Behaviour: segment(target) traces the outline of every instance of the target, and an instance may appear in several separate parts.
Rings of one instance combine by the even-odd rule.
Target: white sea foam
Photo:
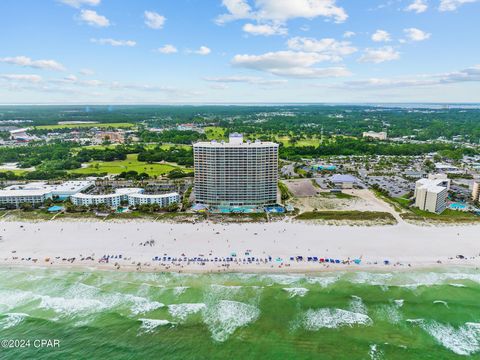
[[[362,284],[375,285],[388,285],[389,280],[391,280],[393,276],[393,274],[389,273],[381,273],[361,272],[357,272],[351,280],[352,283]]]
[[[141,318],[139,319],[142,323],[141,328],[142,331],[146,333],[150,333],[154,331],[157,327],[164,326],[172,323],[168,320],[156,319]]]
[[[397,305],[382,305],[377,308],[375,312],[377,317],[390,323],[395,324],[399,324],[402,319],[402,315],[399,310],[399,306]]]
[[[211,333],[213,340],[220,342],[226,341],[235,331],[237,329],[255,321],[260,314],[260,310],[255,306],[239,302],[226,300],[222,300],[217,303],[207,307],[204,312],[204,321]]]
[[[32,292],[19,290],[0,290],[0,312],[7,312],[14,308],[34,300],[38,298],[38,296]]]
[[[309,284],[318,284],[322,287],[325,288],[335,283],[339,278],[339,276],[324,276],[320,277],[307,277],[306,280]]]
[[[350,279],[350,282],[362,284],[384,286],[396,286],[414,289],[418,288],[420,286],[429,286],[447,284],[452,281],[470,281],[480,283],[480,274],[476,273],[462,272],[451,272],[447,273],[437,272],[410,272],[388,273],[380,273],[358,272]],[[461,286],[464,284],[453,285],[456,286]]]
[[[173,288],[173,294],[176,296],[178,296],[184,293],[185,293],[185,291],[190,287],[184,286],[178,286]]]
[[[132,303],[132,305],[130,308],[131,312],[135,315],[142,314],[149,312],[162,307],[164,306],[164,304],[156,301],[152,301],[146,298],[132,295],[126,295],[127,302],[128,301]]]
[[[41,308],[53,310],[56,313],[63,316],[74,316],[79,314],[83,314],[82,315],[101,311],[107,308],[106,304],[101,301],[96,299],[76,298],[53,297],[47,296],[41,296],[41,302],[39,306]]]
[[[81,283],[76,283],[70,287],[66,290],[63,296],[67,298],[92,298],[99,294],[100,289],[94,286],[88,285]]]
[[[357,297],[359,296],[352,295],[352,300],[350,301],[350,305],[349,307],[352,312],[356,313],[365,314],[365,316],[368,312],[367,308],[362,299],[363,298]]]
[[[22,322],[27,316],[28,318],[28,314],[20,313],[6,313],[4,318],[0,320],[0,329],[5,330],[16,326]]]
[[[180,304],[174,304],[168,305],[168,310],[171,315],[181,321],[186,321],[187,317],[191,315],[199,312],[205,309],[206,305],[203,303],[182,303]]]
[[[377,344],[371,344],[370,347],[369,355],[371,360],[380,360],[384,358],[384,356],[383,352],[379,349]]]
[[[292,298],[296,296],[301,297],[303,297],[308,293],[309,289],[301,287],[297,287],[299,288],[283,288],[283,290],[289,293],[289,297]]]
[[[403,307],[404,303],[404,300],[402,299],[396,299],[398,300],[394,300],[395,304],[399,307]]]
[[[272,274],[268,274],[270,275],[265,275],[261,278],[268,280],[269,280],[276,284],[285,285],[290,285],[301,280],[305,278],[304,276],[296,275],[292,275]]]
[[[315,310],[311,309],[304,314],[303,323],[304,328],[311,331],[316,331],[322,328],[336,328],[345,326],[364,325],[369,326],[373,324],[373,322],[371,318],[365,314],[357,313],[341,309],[323,308]]]
[[[440,300],[436,300],[432,302],[434,303],[432,304],[441,304],[448,308],[449,308],[448,303],[446,301]]]
[[[446,348],[459,355],[469,356],[480,351],[480,323],[467,323],[463,326],[456,328],[447,324],[442,324],[434,321],[430,322],[423,321],[419,323],[421,328],[434,338],[439,343]]]

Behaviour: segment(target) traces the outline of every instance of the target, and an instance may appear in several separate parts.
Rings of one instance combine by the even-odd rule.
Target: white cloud
[[[479,0],[441,0],[440,3],[439,10],[442,11],[454,11],[459,7],[465,4],[470,3],[474,3],[478,1]]]
[[[205,46],[199,46],[201,47],[197,50],[193,51],[194,54],[200,55],[204,56],[209,54],[211,53],[211,49]]]
[[[54,60],[32,60],[31,58],[24,56],[17,56],[15,57],[10,57],[0,58],[0,63],[5,63],[25,67],[29,67],[33,68],[50,70],[57,71],[65,71],[65,67],[61,64]]]
[[[243,31],[253,35],[271,36],[272,35],[286,35],[288,31],[285,27],[279,24],[259,24],[255,25],[255,24],[248,23],[243,26]]]
[[[144,14],[145,20],[145,24],[149,27],[153,29],[162,29],[165,23],[166,19],[165,17],[155,12],[151,11],[145,11]]]
[[[356,33],[352,31],[346,31],[345,33],[344,31],[343,37],[346,38],[350,38],[356,35]]]
[[[378,29],[371,37],[371,39],[376,42],[387,42],[391,41],[391,36],[387,31]]]
[[[364,53],[359,59],[360,62],[365,62],[380,63],[388,61],[396,60],[400,58],[400,53],[390,46],[374,49],[369,48],[365,49]]]
[[[226,22],[241,19],[246,19],[251,18],[251,10],[252,10],[250,6],[247,2],[247,0],[223,0],[222,2],[223,6],[227,9],[228,13],[219,16],[216,20],[217,24],[222,24]]]
[[[236,75],[238,76],[216,77],[207,77],[203,79],[208,82],[225,83],[243,83],[259,85],[276,85],[283,84],[287,83],[287,80],[281,79],[266,79],[258,77],[250,76],[246,76]]]
[[[343,8],[336,5],[336,0],[255,0],[251,6],[247,0],[223,0],[222,3],[228,12],[217,17],[216,24],[225,24],[226,22],[243,19],[253,20],[257,22],[257,25],[250,24],[247,28],[257,32],[257,35],[268,33],[268,35],[282,35],[286,33],[286,29],[272,33],[272,28],[283,29],[286,22],[291,19],[302,18],[313,19],[320,16],[328,19],[332,19],[338,23],[344,22],[349,17]],[[270,29],[266,28],[270,25]]]
[[[178,51],[178,49],[174,46],[170,44],[167,44],[162,47],[159,48],[155,51],[157,51],[164,54],[170,54],[177,53]]]
[[[429,39],[432,35],[416,28],[407,28],[409,29],[404,29],[404,32],[407,38],[411,41],[423,41]]]
[[[428,6],[425,0],[415,0],[405,8],[405,11],[410,11],[418,13],[422,13],[425,12],[428,8]]]
[[[1,79],[9,81],[17,81],[33,83],[38,83],[42,81],[42,77],[38,75],[32,74],[0,74],[0,79]]]
[[[288,40],[287,44],[290,49],[305,52],[312,52],[320,54],[324,56],[324,60],[327,61],[337,62],[342,61],[343,57],[352,54],[358,50],[348,41],[337,41],[331,38],[318,39],[301,37],[295,37]]]
[[[89,25],[99,27],[106,27],[110,26],[110,21],[105,16],[99,15],[96,11],[92,10],[81,10],[81,12],[79,18],[81,21],[85,22]]]
[[[96,43],[102,45],[110,45],[116,47],[124,46],[131,47],[135,46],[136,42],[132,40],[117,40],[109,38],[105,38],[97,39],[93,38],[89,40],[93,43]]]
[[[95,73],[94,71],[90,69],[84,68],[83,70],[82,68],[79,72],[81,75],[88,76],[94,75]]]
[[[101,2],[101,0],[57,0],[60,2],[67,5],[71,6],[75,8],[79,8],[83,6],[98,6]]]
[[[436,74],[426,74],[397,78],[373,78],[346,82],[342,85],[350,88],[363,89],[374,88],[372,89],[383,88],[395,88],[408,87],[431,86],[469,82],[480,82],[480,65],[453,72]]]
[[[313,65],[323,61],[329,60],[329,56],[311,52],[280,51],[276,52],[271,52],[260,55],[236,55],[232,60],[232,65],[266,72],[280,76],[306,78],[332,77],[345,76],[350,75],[349,71],[343,67],[318,68]]]

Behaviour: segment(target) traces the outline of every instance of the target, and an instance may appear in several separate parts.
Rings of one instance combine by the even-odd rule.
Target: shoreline
[[[421,272],[441,272],[448,269],[452,269],[454,273],[460,270],[480,271],[480,264],[461,263],[437,264],[418,263],[411,266],[386,266],[382,265],[348,266],[342,265],[335,267],[299,267],[291,268],[287,267],[277,268],[253,267],[249,268],[233,268],[222,271],[214,268],[205,268],[171,269],[144,267],[138,271],[134,265],[123,265],[119,270],[113,267],[83,264],[69,265],[71,264],[38,264],[18,263],[0,262],[0,269],[17,270],[33,270],[37,269],[70,272],[97,272],[114,273],[118,272],[123,273],[147,273],[195,275],[237,274],[253,275],[257,274],[268,275],[276,275],[280,274],[291,275],[329,275],[361,272],[376,273],[398,273]]]
[[[13,267],[72,268],[137,272],[222,273],[304,273],[348,271],[398,271],[414,269],[458,267],[464,266],[475,269],[480,267],[480,246],[475,244],[480,225],[418,226],[406,223],[387,226],[367,226],[329,225],[291,221],[281,221],[270,223],[221,223],[205,222],[193,223],[135,222],[54,221],[48,222],[9,222],[0,222],[0,267]],[[98,261],[108,255],[108,261]],[[360,260],[359,266],[353,260]],[[330,259],[338,262],[331,264]],[[329,259],[328,263],[320,260]]]

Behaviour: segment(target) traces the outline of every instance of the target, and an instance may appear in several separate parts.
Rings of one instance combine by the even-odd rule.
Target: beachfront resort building
[[[196,202],[210,206],[259,206],[277,203],[278,163],[278,144],[272,142],[252,141],[244,142],[242,134],[232,133],[228,142],[222,141],[198,142],[193,145],[195,174],[194,191]]]
[[[0,207],[6,207],[11,206],[18,208],[23,203],[28,203],[34,206],[41,205],[48,199],[54,199],[65,200],[73,195],[86,190],[94,186],[93,181],[69,181],[58,184],[50,184],[43,182],[35,182],[18,185],[12,185],[0,190]]]
[[[77,206],[86,206],[104,204],[109,207],[116,208],[126,203],[130,206],[136,206],[146,204],[157,204],[162,208],[166,207],[172,204],[180,202],[180,197],[178,193],[156,194],[151,195],[149,194],[144,194],[144,189],[140,188],[120,188],[115,190],[115,192],[110,194],[91,194],[79,193],[71,197],[72,203]]]
[[[414,195],[415,197],[415,206],[422,210],[437,213],[443,212],[446,208],[446,203],[448,192],[450,188],[450,181],[445,174],[434,174],[425,179],[421,179],[416,182]]]
[[[366,132],[363,132],[363,138],[368,138],[380,140],[387,140],[387,132],[379,132],[370,131]]]

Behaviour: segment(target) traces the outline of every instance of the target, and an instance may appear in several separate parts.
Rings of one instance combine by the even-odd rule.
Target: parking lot
[[[364,181],[370,186],[376,184],[383,189],[387,190],[390,197],[399,197],[404,195],[415,190],[415,183],[404,179],[398,176],[368,176]]]

